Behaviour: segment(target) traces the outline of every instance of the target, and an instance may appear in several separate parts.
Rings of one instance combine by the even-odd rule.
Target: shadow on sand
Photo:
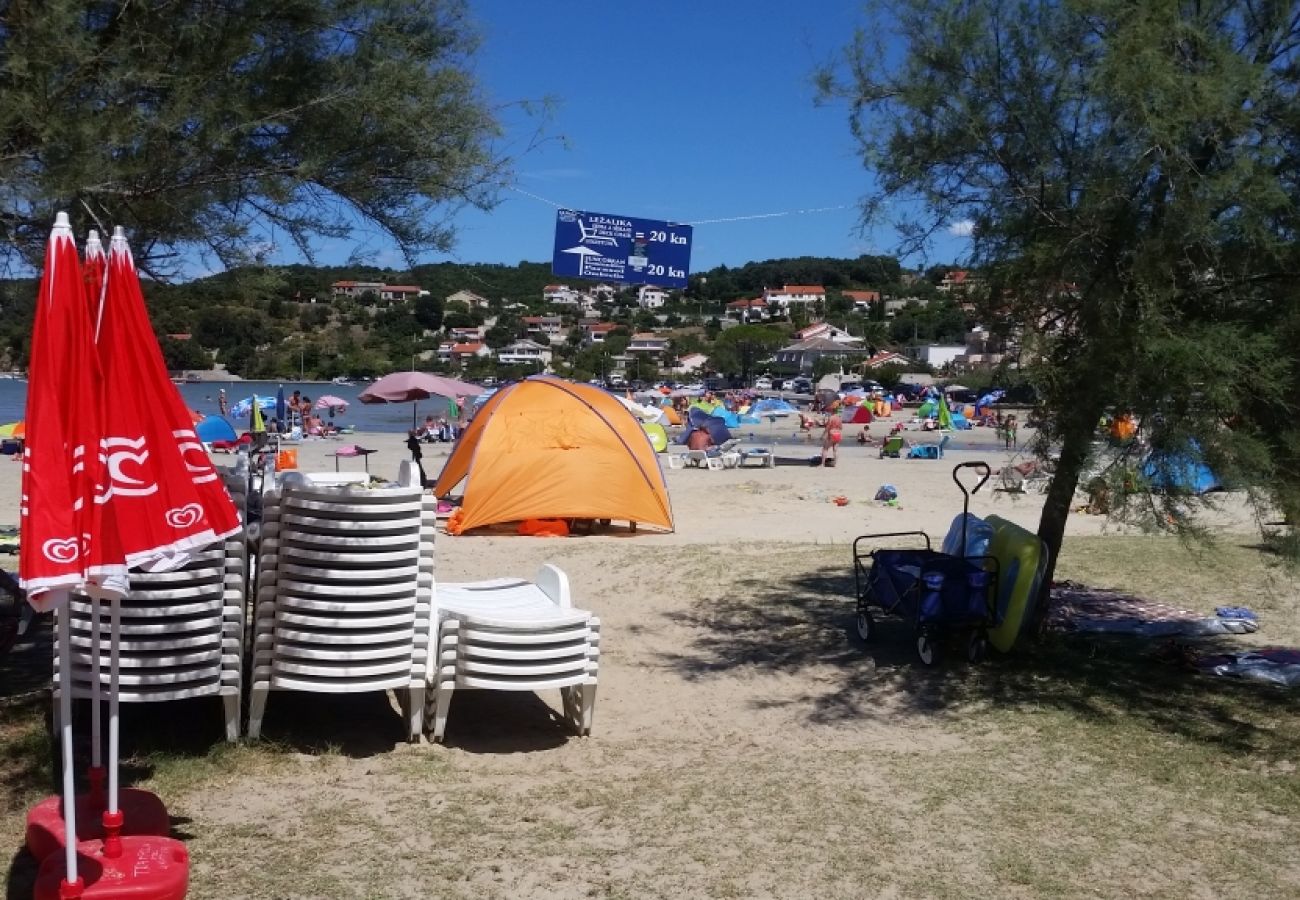
[[[854,623],[853,575],[812,572],[777,581],[744,580],[732,586],[728,596],[701,601],[684,618],[696,631],[696,638],[666,662],[689,679],[702,679],[721,672],[752,669],[792,674],[817,667],[819,692],[788,703],[804,704],[808,721],[818,723],[889,718],[897,722],[899,716],[956,717],[986,708],[1039,710],[1053,707],[1085,720],[1136,719],[1153,731],[1186,737],[1231,754],[1288,754],[1293,730],[1265,727],[1271,718],[1294,715],[1294,695],[1269,687],[1195,675],[1187,669],[1158,660],[1159,644],[1110,638],[1096,639],[1058,635],[1022,642],[1013,655],[996,654],[977,666],[965,663],[961,645],[949,644],[936,667],[923,666],[916,655],[912,628],[902,620],[880,617],[869,646],[858,637]]]

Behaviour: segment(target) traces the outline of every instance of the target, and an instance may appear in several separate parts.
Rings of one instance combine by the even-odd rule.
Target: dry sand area
[[[573,738],[557,720],[558,696],[460,692],[452,703],[446,745],[406,745],[390,698],[271,695],[262,744],[225,747],[215,700],[132,712],[124,725],[135,756],[128,774],[164,795],[193,856],[191,897],[262,897],[1292,897],[1300,895],[1300,790],[1294,750],[1300,731],[1293,694],[1189,675],[1129,643],[1048,640],[1012,657],[921,668],[902,624],[886,626],[870,647],[852,635],[851,539],[868,531],[944,530],[962,502],[949,474],[954,463],[982,458],[999,467],[1009,455],[978,430],[968,439],[988,445],[951,453],[941,462],[877,459],[874,448],[845,447],[838,467],[667,471],[677,532],[559,539],[504,536],[438,537],[438,578],[453,580],[529,574],[549,560],[569,572],[577,602],[598,612],[603,622],[599,696],[592,737]],[[1260,642],[1300,642],[1294,576],[1254,548],[1244,509],[1231,497],[1216,518],[1224,534],[1217,548],[1187,547],[1170,538],[1122,533],[1095,517],[1073,516],[1060,574],[1206,611],[1226,602],[1250,604],[1261,616]],[[1033,528],[1042,497],[986,492],[972,499],[972,512],[996,512]],[[391,475],[405,452],[399,435],[346,438],[377,449],[370,470]],[[1,756],[8,801],[25,802],[34,787],[11,751]],[[329,441],[299,448],[302,467],[334,469]],[[0,835],[10,849],[21,844],[21,806],[0,815]],[[886,481],[899,489],[901,509],[884,508],[869,499]],[[8,505],[17,474],[0,471],[0,510]],[[10,745],[34,743],[11,718]],[[429,447],[424,462],[436,473],[439,449]],[[10,887],[27,877],[18,855]],[[781,454],[808,456],[813,448],[786,448]]]

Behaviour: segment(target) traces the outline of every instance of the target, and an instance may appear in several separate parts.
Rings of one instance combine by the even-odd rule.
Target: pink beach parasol
[[[420,372],[411,371],[393,373],[380,378],[360,394],[358,399],[364,404],[415,402],[437,396],[452,400],[476,396],[485,390],[480,386],[452,378]],[[413,406],[413,427],[418,413]]]

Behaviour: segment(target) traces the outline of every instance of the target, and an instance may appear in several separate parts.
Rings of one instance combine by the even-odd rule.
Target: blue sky
[[[465,262],[513,263],[551,259],[556,204],[583,210],[698,224],[695,228],[691,262],[693,271],[779,257],[810,255],[841,257],[894,251],[894,236],[885,229],[859,234],[857,202],[871,187],[850,134],[844,105],[814,105],[813,68],[839,55],[863,19],[859,0],[818,0],[814,2],[663,0],[656,3],[474,0],[470,5],[483,37],[476,65],[479,80],[494,103],[550,98],[556,102],[546,132],[556,137],[518,157],[515,172],[519,192],[507,190],[492,212],[465,211],[456,218],[460,236],[452,258]],[[508,108],[503,114],[507,152],[525,151],[538,122]],[[931,253],[931,261],[949,261],[964,252],[966,241],[945,236]],[[747,220],[742,217],[785,212],[791,215]],[[798,215],[795,210],[837,208]]]

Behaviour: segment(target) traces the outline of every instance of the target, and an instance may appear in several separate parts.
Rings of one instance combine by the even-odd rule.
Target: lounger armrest
[[[572,608],[570,587],[567,575],[559,568],[551,564],[543,564],[539,569],[535,578],[535,582],[538,588],[560,608]]]

